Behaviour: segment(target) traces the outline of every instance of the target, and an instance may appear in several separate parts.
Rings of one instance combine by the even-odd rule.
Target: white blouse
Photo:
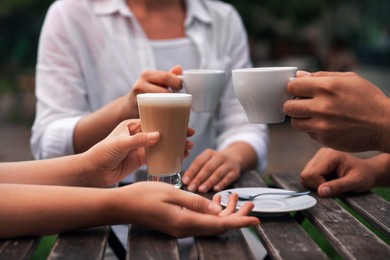
[[[197,131],[193,139],[195,146],[185,163],[187,167],[190,161],[206,148],[221,149],[237,141],[243,141],[252,146],[259,156],[259,171],[265,170],[268,141],[268,129],[266,125],[249,123],[244,111],[236,98],[232,87],[231,72],[234,68],[251,67],[247,38],[243,24],[235,9],[228,4],[218,1],[196,0],[186,1],[187,13],[185,24],[186,38],[163,42],[152,42],[147,38],[137,20],[123,0],[64,0],[54,2],[48,12],[42,29],[38,52],[36,92],[37,100],[36,118],[32,129],[31,146],[35,158],[50,158],[74,153],[73,144],[73,131],[80,118],[93,112],[115,99],[128,93],[133,84],[144,70],[159,69],[167,70],[178,63],[185,69],[194,68],[225,70],[228,76],[224,92],[220,99],[218,110],[214,113],[192,113],[189,125]],[[168,50],[175,45],[183,47],[176,53]],[[163,57],[169,52],[170,59]]]

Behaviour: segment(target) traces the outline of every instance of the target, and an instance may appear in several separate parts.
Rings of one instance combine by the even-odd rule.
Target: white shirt
[[[80,118],[97,110],[111,101],[126,94],[143,71],[158,68],[151,43],[146,36],[141,27],[124,0],[64,0],[53,3],[48,12],[41,33],[38,55],[36,88],[37,104],[36,118],[32,129],[31,146],[35,158],[50,158],[74,153],[73,144],[73,131]],[[205,113],[193,113],[190,124],[196,131],[193,141],[196,147],[191,152],[192,158],[207,148],[221,149],[237,141],[246,142],[253,147],[259,158],[261,172],[265,168],[268,142],[268,128],[264,125],[250,124],[236,97],[232,86],[231,73],[233,69],[251,66],[247,38],[241,19],[234,8],[228,4],[217,1],[197,0],[186,0],[187,14],[185,25],[186,35],[196,47],[199,57],[199,69],[221,69],[226,71],[228,75],[224,92],[221,97],[218,110],[215,114]]]
[[[152,40],[150,41],[155,59],[156,65],[156,69],[165,71],[169,71],[173,67],[179,64],[184,70],[193,69],[199,68],[200,58],[196,46],[190,38],[186,37],[186,38],[163,40]]]

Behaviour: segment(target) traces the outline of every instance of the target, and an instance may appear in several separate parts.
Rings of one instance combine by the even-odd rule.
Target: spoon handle
[[[240,200],[252,200],[257,197],[259,196],[266,195],[280,195],[291,196],[295,196],[306,195],[310,193],[310,191],[296,192],[292,191],[294,192],[265,192],[254,195],[238,194]],[[228,193],[229,195],[233,193],[231,191],[230,192],[229,190]]]
[[[272,192],[262,193],[251,196],[250,196],[252,199],[262,195],[281,195],[296,196],[305,195],[309,194],[310,191],[306,191],[302,192]]]

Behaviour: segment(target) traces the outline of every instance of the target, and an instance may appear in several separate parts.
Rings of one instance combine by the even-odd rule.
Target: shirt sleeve
[[[78,59],[77,50],[73,42],[75,37],[71,35],[72,31],[69,28],[69,22],[64,14],[66,10],[62,4],[63,1],[56,1],[50,8],[48,12],[41,32],[38,53],[38,59],[36,69],[36,89],[37,105],[36,116],[32,130],[32,136],[30,142],[32,153],[36,159],[41,159],[73,154],[73,131],[80,117],[90,112],[81,71]]]
[[[228,24],[229,30],[225,30],[230,34],[230,41],[225,41],[228,43],[229,53],[232,53],[231,58],[231,66],[228,70],[227,83],[220,107],[218,123],[218,133],[217,143],[218,149],[222,149],[230,145],[235,142],[246,142],[254,149],[258,157],[258,172],[263,173],[267,165],[267,156],[269,139],[268,134],[268,129],[267,125],[261,124],[253,124],[248,121],[246,114],[238,100],[235,94],[232,83],[231,70],[238,68],[251,67],[252,65],[250,59],[247,37],[245,29],[239,16],[233,8],[230,23]]]

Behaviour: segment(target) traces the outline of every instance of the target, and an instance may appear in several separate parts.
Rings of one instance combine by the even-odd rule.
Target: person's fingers
[[[194,135],[195,133],[195,129],[191,128],[188,128],[187,133],[187,137],[190,137]]]
[[[181,90],[181,80],[177,76],[177,74],[181,74],[181,70],[182,70],[180,66],[175,66],[169,72],[156,70],[151,70],[143,72],[140,77],[134,85],[133,90],[134,96],[143,93],[166,93],[170,92],[170,88],[177,90]]]
[[[174,197],[169,198],[169,202],[175,204],[179,205],[186,208],[197,212],[210,214],[214,215],[218,215],[222,210],[222,208],[219,203],[217,203],[201,196],[190,192],[179,190],[177,190],[178,195],[176,193]]]
[[[234,214],[222,217],[218,216],[206,215],[187,211],[187,217],[185,220],[185,227],[181,227],[173,236],[179,237],[192,236],[201,236],[218,235],[223,233],[231,229],[236,229],[256,225],[260,223],[258,218],[250,216],[238,216]]]
[[[337,72],[323,71],[320,71],[312,73],[311,72],[310,76],[315,77],[347,77],[356,75],[355,73],[351,72]]]
[[[320,149],[315,155],[305,166],[300,175],[300,179],[303,184],[307,187],[315,189],[319,186],[327,181],[325,176],[331,175],[338,166],[340,162],[340,157],[334,153],[334,150],[330,149]]]
[[[182,178],[182,182],[186,185],[189,185],[190,183],[197,174],[201,169],[203,166],[209,159],[210,158],[208,154],[207,150],[203,152],[198,156],[195,159],[191,164],[189,168],[185,172]],[[195,191],[197,188],[197,186],[196,186],[191,187],[190,191]]]
[[[181,75],[182,73],[182,67],[179,65],[177,65],[172,68],[171,68],[169,72],[175,75],[174,79],[174,83],[169,86],[174,90],[179,91],[182,87],[182,80],[176,75]]]
[[[308,118],[312,116],[313,114],[312,107],[313,103],[312,99],[300,99],[294,100],[296,99],[290,99],[292,100],[287,100],[284,104],[284,105],[283,109],[286,114],[293,118]]]
[[[138,85],[134,89],[134,90],[138,96],[138,94],[147,93],[169,93],[169,91],[168,87],[165,82],[161,79],[161,81],[155,80],[155,82],[148,81],[144,81]]]
[[[229,168],[225,167],[224,168],[224,164],[222,164],[215,170],[214,171],[199,187],[199,191],[202,192],[206,192],[210,189],[213,188],[214,191],[219,191],[223,188],[226,187],[221,185],[225,183],[223,182],[222,182],[226,177],[226,176],[230,170]],[[219,189],[214,188],[217,184]],[[222,188],[219,187],[221,186]]]
[[[189,152],[194,146],[193,142],[189,141],[186,141],[184,154],[184,158],[187,158],[189,156]]]
[[[179,84],[180,84],[180,79],[176,77],[173,73],[164,71],[156,70],[149,70],[151,71],[146,71],[142,73],[141,78],[144,81],[149,83],[167,88],[171,86],[175,86]]]
[[[113,140],[115,141],[117,146],[122,152],[128,150],[128,151],[133,149],[141,147],[154,145],[159,140],[160,136],[159,132],[141,132],[139,120],[135,120],[127,120],[120,123],[110,134],[105,140],[109,142]]]
[[[142,131],[141,128],[140,120],[138,119],[131,119],[123,121],[116,126],[106,138],[111,138],[114,136],[118,136],[122,135],[126,136],[133,135]]]
[[[214,158],[211,160],[205,165],[194,179],[193,182],[199,185],[198,190],[203,193],[207,192],[214,187],[214,185],[218,183],[223,179],[224,179],[226,174],[229,172],[229,168],[225,167],[224,161],[218,158]]]
[[[206,192],[212,187],[211,185],[207,185],[206,181],[211,177],[212,177],[217,169],[223,165],[224,161],[221,157],[217,156],[213,156],[214,152],[206,152],[206,154],[210,154],[206,157],[210,158],[208,160],[204,162],[204,164],[196,175],[189,184],[188,189],[191,191],[195,191],[197,188],[199,192]]]
[[[358,174],[352,170],[352,172],[350,171],[341,177],[338,178],[324,183],[318,187],[318,194],[323,197],[327,197],[336,196],[342,194],[346,192],[353,191],[357,192],[360,191],[364,191],[367,189],[364,189],[367,178],[363,178]]]
[[[254,203],[250,202],[246,202],[237,210],[236,210],[238,199],[238,195],[237,193],[233,193],[229,195],[227,207],[218,215],[221,217],[226,217],[234,214],[236,216],[247,216],[252,211],[254,207]]]
[[[211,214],[202,214],[199,210],[199,204],[193,200],[192,206],[187,205],[184,211],[180,213],[185,215],[185,218],[181,218],[182,224],[177,224],[181,227],[173,233],[174,236],[181,237],[190,235],[194,236],[215,235],[221,234],[230,229],[235,229],[259,224],[259,219],[248,215],[252,209],[253,203],[245,203],[242,208],[236,214],[235,209],[238,198],[237,193],[229,196],[228,208],[219,212],[216,217],[215,211]],[[221,195],[215,195],[212,202],[219,206]],[[191,192],[187,194],[194,195]],[[200,207],[204,209],[204,206]]]
[[[319,186],[317,190],[319,195],[322,197],[330,197],[339,195],[344,193],[350,191],[354,190],[356,186],[354,182],[350,179],[349,175],[346,175],[346,176],[333,180],[324,183]]]
[[[326,178],[320,173],[314,172],[310,172],[307,174],[302,174],[305,172],[302,172],[300,176],[300,180],[303,185],[307,187],[312,189],[316,189],[322,184],[326,182]]]
[[[135,147],[149,146],[153,145],[159,141],[160,137],[160,133],[156,131],[154,132],[145,132],[137,133],[136,135],[132,136],[132,138],[131,142],[134,148]]]
[[[190,150],[194,147],[194,143],[188,140],[187,139],[185,145],[184,158],[187,158],[189,155],[189,150]],[[194,135],[195,131],[193,128],[188,128],[187,135],[187,137],[190,137]],[[185,182],[184,184],[186,184]]]
[[[228,202],[226,208],[221,212],[220,212],[219,216],[227,216],[232,214],[236,211],[236,207],[238,200],[238,194],[236,193],[231,193],[228,198]]]
[[[304,98],[311,98],[317,96],[318,93],[322,92],[326,93],[328,86],[336,85],[340,83],[338,78],[334,76],[315,76],[318,75],[322,75],[319,73],[311,73],[311,76],[307,77],[298,77],[293,80],[290,80],[287,86],[287,90],[292,96]]]
[[[246,216],[253,210],[254,206],[255,206],[253,202],[245,202],[235,214],[239,216]]]
[[[187,140],[185,144],[185,149],[186,151],[190,150],[194,147],[194,143],[192,142]]]
[[[122,122],[117,126],[115,130],[118,129],[122,130],[123,127],[121,126],[123,125],[127,128],[128,132],[130,135],[134,135],[138,133],[142,132],[141,122],[140,119],[129,119]]]
[[[303,132],[310,133],[315,131],[316,129],[317,131],[319,130],[318,125],[315,129],[315,124],[314,126],[316,120],[313,118],[299,118],[291,117],[290,123],[292,127],[293,128]],[[311,136],[312,138],[316,136]]]
[[[329,117],[323,116],[318,116],[314,115],[306,118],[291,117],[290,123],[293,128],[303,132],[305,132],[309,134],[311,138],[320,142],[321,143],[325,143],[321,139],[327,137],[325,136],[329,136],[334,139],[334,138],[331,131],[333,126],[334,129],[334,124],[337,123],[336,119],[330,120],[329,121]]]
[[[311,76],[311,73],[306,71],[298,70],[296,74],[296,77],[307,77]]]
[[[220,191],[227,187],[232,183],[239,177],[239,173],[234,172],[234,170],[230,169],[228,172],[224,173],[224,174],[214,186],[213,184],[213,190],[216,192]]]
[[[181,75],[182,73],[182,67],[180,65],[176,65],[170,69],[169,72],[177,75]]]
[[[160,136],[159,132],[142,132],[136,134],[132,136],[128,136],[122,137],[121,141],[117,143],[119,148],[122,152],[125,151],[129,151],[140,147],[144,147],[151,146],[155,144],[159,141],[160,137]]]
[[[220,205],[221,201],[221,195],[219,194],[217,194],[213,196],[212,201]]]
[[[293,80],[288,81],[287,90],[292,96],[299,97],[311,98],[311,97],[315,96],[316,90],[313,86],[313,82],[312,77],[298,77]],[[314,79],[318,81],[318,77]]]

